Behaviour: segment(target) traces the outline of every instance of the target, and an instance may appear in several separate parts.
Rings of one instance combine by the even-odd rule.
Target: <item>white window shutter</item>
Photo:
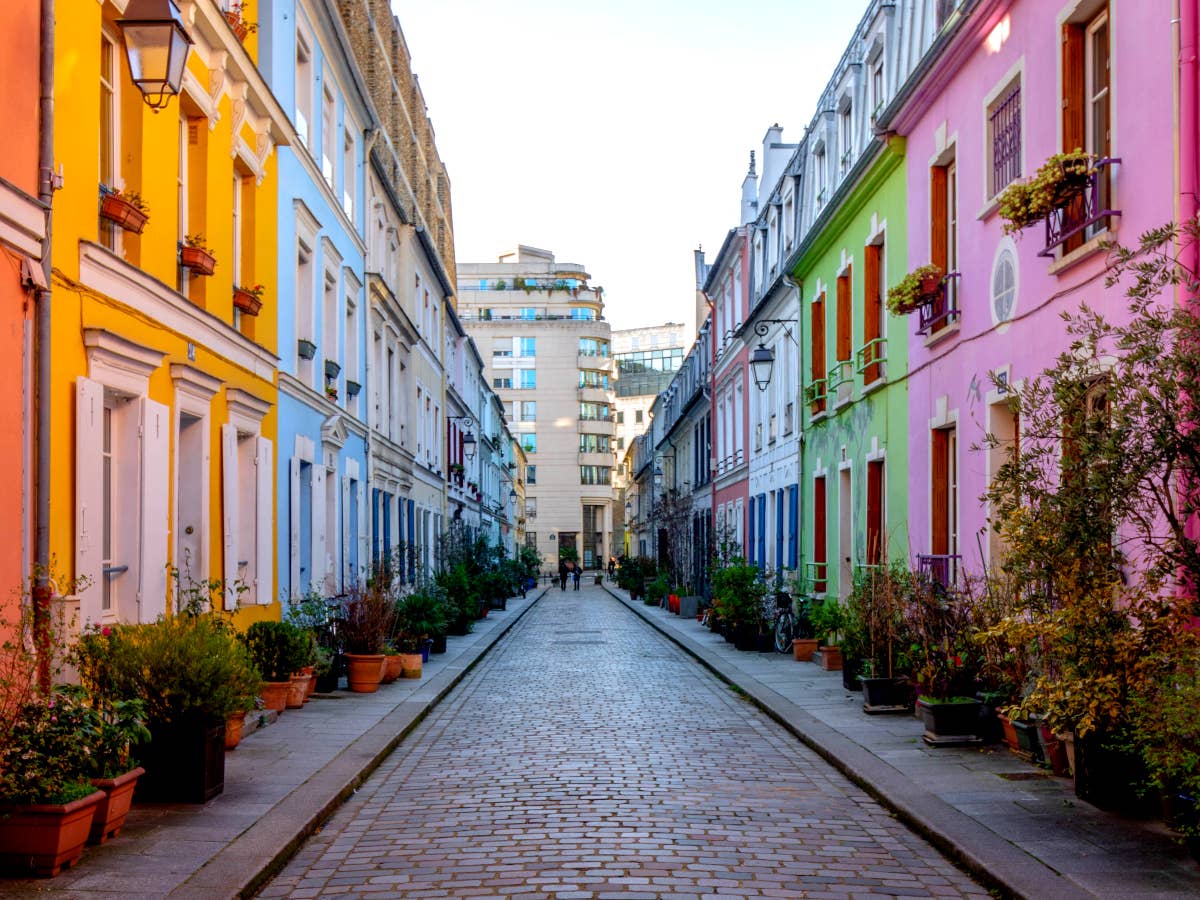
[[[326,549],[326,495],[325,491],[326,471],[324,465],[317,463],[312,466],[311,506],[312,514],[312,536],[310,589],[324,596],[325,594],[327,568]]]
[[[226,610],[235,610],[238,605],[237,580],[238,576],[238,537],[239,531],[237,433],[235,425],[225,424],[221,428],[222,462],[223,536],[223,557],[224,605]]]
[[[351,562],[353,555],[350,548],[351,538],[351,523],[350,519],[351,505],[350,497],[351,481],[350,476],[343,474],[341,481],[341,547],[342,567],[341,578],[342,590],[346,590],[352,582]]]
[[[273,485],[274,481],[273,450],[272,442],[267,438],[258,437],[256,449],[256,557],[255,570],[257,575],[256,600],[259,605],[268,605],[273,601],[274,546],[274,500]]]
[[[76,503],[75,538],[75,576],[79,581],[80,613],[81,625],[98,624],[102,617],[102,582],[103,496],[103,387],[99,383],[79,376],[76,386],[75,496]]]
[[[289,594],[293,599],[299,595],[300,577],[300,480],[301,460],[297,457],[291,457],[289,463]]]
[[[170,452],[170,412],[167,406],[147,398],[142,398],[140,412],[141,434],[141,523],[141,555],[139,575],[139,618],[142,623],[156,622],[166,611],[168,547],[170,539],[169,508],[170,489],[169,478]]]
[[[357,483],[358,540],[359,547],[357,556],[359,571],[351,573],[351,578],[349,587],[353,587],[358,582],[361,571],[367,562],[368,543],[367,532],[367,513],[364,481],[360,478]]]

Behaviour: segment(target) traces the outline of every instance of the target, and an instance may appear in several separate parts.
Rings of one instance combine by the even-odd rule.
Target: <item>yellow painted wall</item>
[[[82,330],[100,327],[167,354],[150,380],[150,398],[175,409],[170,364],[188,364],[222,381],[226,387],[242,389],[273,404],[262,425],[262,436],[276,441],[277,377],[261,378],[196,343],[194,360],[187,359],[190,335],[172,332],[119,297],[105,297],[79,284],[80,243],[99,241],[98,203],[101,21],[112,24],[119,15],[110,2],[102,6],[93,0],[59,0],[57,5],[55,154],[66,182],[54,199],[53,259],[56,276],[52,305],[52,422],[51,547],[59,569],[69,573],[74,564],[75,381],[88,372]],[[173,290],[177,283],[179,97],[158,113],[146,106],[131,80],[122,51],[119,77],[121,134],[119,170],[127,189],[139,191],[149,206],[150,218],[141,236],[123,234],[124,258]],[[191,298],[232,330],[233,248],[233,110],[229,95],[220,95],[214,127],[206,117],[199,120],[208,153],[203,168],[208,187],[200,196],[192,191],[193,221],[203,219],[205,238],[218,260],[214,275],[203,279]],[[262,310],[245,333],[274,353],[277,332],[275,295],[276,269],[277,166],[273,153],[265,160],[265,178],[253,190],[251,239],[243,253],[246,282],[265,284]],[[224,391],[218,391],[211,406],[210,578],[221,578],[222,519],[220,426],[228,421]],[[245,607],[238,615],[239,625],[261,618],[279,618],[278,600],[268,606]],[[210,87],[209,72],[194,49],[187,64],[202,86]],[[174,481],[174,450],[172,446],[171,477]]]

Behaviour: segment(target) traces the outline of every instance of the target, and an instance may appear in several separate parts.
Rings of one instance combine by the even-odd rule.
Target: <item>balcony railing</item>
[[[864,383],[869,384],[884,375],[882,364],[886,360],[887,352],[887,339],[881,337],[872,340],[856,351],[856,373],[864,376]]]
[[[829,371],[827,378],[827,391],[836,391],[844,384],[852,382],[854,375],[854,371],[849,359],[837,362]]]
[[[827,584],[828,562],[806,562],[804,565],[804,573],[807,583],[811,585],[813,594],[820,594],[826,592]]]
[[[811,414],[814,415],[825,410],[826,399],[827,395],[825,379],[817,379],[804,389],[804,397],[805,403],[809,405]]]
[[[952,272],[943,277],[938,294],[931,300],[920,307],[918,314],[919,320],[918,335],[929,335],[958,320],[961,314],[957,302],[957,284],[951,282],[960,278],[960,273]]]
[[[1105,158],[1097,161],[1092,172],[1077,194],[1064,205],[1051,211],[1045,220],[1046,246],[1037,254],[1042,257],[1053,258],[1056,249],[1077,235],[1096,225],[1108,217],[1121,215],[1121,211],[1108,208],[1108,167],[1121,162],[1120,158]]]
[[[955,554],[929,554],[917,556],[919,574],[928,579],[931,583],[947,593],[952,592],[957,580],[957,572],[962,556]]]

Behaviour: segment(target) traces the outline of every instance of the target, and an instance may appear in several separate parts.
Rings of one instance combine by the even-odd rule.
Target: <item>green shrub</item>
[[[251,659],[266,682],[286,682],[292,673],[309,664],[313,655],[311,638],[307,632],[287,622],[261,621],[250,625],[242,638],[250,654]]]
[[[713,605],[721,619],[734,628],[744,628],[753,627],[759,630],[764,624],[763,600],[766,594],[766,587],[760,577],[760,571],[756,566],[748,564],[740,557],[733,557],[729,564],[714,570],[712,577]]]
[[[428,589],[419,589],[401,598],[396,602],[395,623],[393,634],[394,643],[400,652],[412,653],[420,651],[421,641],[427,636],[443,634],[447,626],[445,602],[437,593]]]

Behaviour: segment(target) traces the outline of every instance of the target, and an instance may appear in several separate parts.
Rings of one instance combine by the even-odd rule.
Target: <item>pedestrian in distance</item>
[[[616,565],[615,558],[610,556],[607,568],[608,576],[611,580],[614,576]]]
[[[580,585],[581,569],[579,565],[575,564],[572,570],[572,574],[574,590],[577,591],[580,589]]]
[[[567,582],[568,570],[567,563],[560,560],[559,565],[559,574],[560,590],[565,591]]]

